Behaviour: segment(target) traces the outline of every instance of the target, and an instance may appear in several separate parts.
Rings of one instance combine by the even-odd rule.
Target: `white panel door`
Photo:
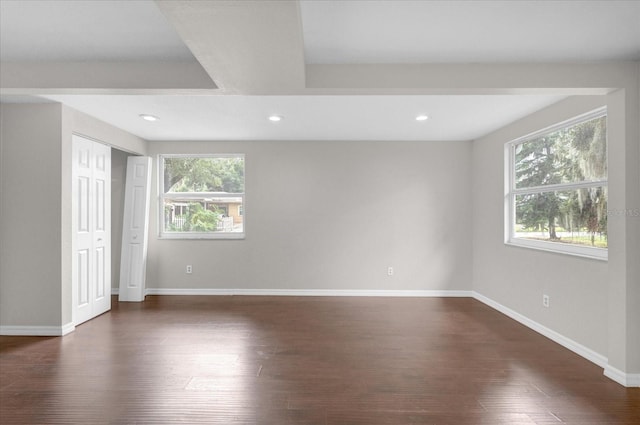
[[[143,301],[145,297],[145,279],[148,233],[151,173],[151,157],[129,156],[127,163],[127,170],[125,192],[125,205],[124,209],[119,296],[119,301]]]
[[[92,300],[92,312],[93,318],[111,309],[111,182],[111,148],[98,143],[93,143],[93,183],[94,195],[93,212],[94,222],[92,227],[94,244],[93,246],[94,262],[92,289],[90,293]]]
[[[92,172],[91,168],[92,142],[74,136],[72,150],[73,159],[72,168],[72,211],[73,233],[72,243],[73,247],[72,266],[72,279],[74,314],[74,324],[79,324],[93,317],[91,309],[89,292],[90,288],[90,261],[92,254],[91,213],[91,185]]]
[[[111,188],[111,151],[109,147],[75,135],[72,142],[72,251],[72,281],[73,323],[77,325],[109,310],[111,306],[110,291],[111,282],[110,267],[111,238],[110,233],[111,216],[110,212]]]

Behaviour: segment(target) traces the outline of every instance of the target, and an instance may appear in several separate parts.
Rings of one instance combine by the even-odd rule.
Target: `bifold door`
[[[125,205],[124,209],[119,296],[119,301],[143,301],[145,297],[145,277],[147,250],[149,213],[151,169],[152,161],[150,157],[130,156],[127,162],[127,168],[125,192]]]
[[[72,240],[72,281],[73,323],[77,325],[105,312],[111,308],[111,163],[111,148],[107,146],[79,136],[74,135],[72,139],[72,227],[73,231]]]

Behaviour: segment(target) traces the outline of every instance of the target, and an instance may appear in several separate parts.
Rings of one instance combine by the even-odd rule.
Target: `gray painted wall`
[[[471,202],[469,189],[471,152],[471,142],[275,142],[154,142],[149,144],[150,154],[169,153],[244,153],[246,157],[246,240],[160,240],[157,236],[157,202],[153,201],[147,282],[147,287],[188,289],[209,288],[330,290],[341,289],[366,290],[471,290]],[[184,274],[187,263],[193,265],[193,275]],[[395,276],[387,276],[387,266],[394,266]],[[151,199],[157,199],[155,183]]]
[[[639,308],[637,263],[640,259],[638,217],[610,216],[608,229],[609,241],[609,261],[600,261],[504,245],[504,144],[516,138],[604,105],[608,106],[609,209],[638,209],[640,187],[634,184],[638,179],[638,98],[633,91],[618,90],[607,96],[592,96],[572,97],[505,127],[473,143],[472,191],[473,195],[473,287],[475,291],[578,343],[608,359],[608,368],[629,373],[640,372],[640,348],[636,345],[640,324],[637,320]],[[551,308],[542,307],[542,293],[550,295]]]
[[[0,201],[0,326],[62,327],[72,321],[71,282],[71,134],[76,132],[126,151],[144,153],[146,146],[145,141],[88,116],[58,104],[2,104],[0,114],[1,123],[0,142],[1,184]]]
[[[504,245],[504,190],[505,186],[504,167],[504,155],[505,143],[517,138],[597,108],[605,104],[605,97],[591,97],[575,97],[552,106],[504,128],[473,143],[473,169],[472,188],[474,196],[474,233],[473,282],[474,290],[525,316],[566,336],[601,354],[607,353],[607,303],[602,301],[607,299],[608,266],[607,262]],[[542,293],[550,295],[551,307],[546,309],[542,305]]]
[[[61,212],[60,203],[62,187],[61,177],[61,138],[62,134],[61,105],[49,104],[45,105],[29,104],[14,105],[2,104],[0,108],[0,160],[1,164],[0,215],[0,324],[7,325],[35,326],[39,325],[60,326],[62,322],[60,301],[61,297]]]

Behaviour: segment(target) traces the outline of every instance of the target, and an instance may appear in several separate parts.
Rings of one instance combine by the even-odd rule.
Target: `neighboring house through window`
[[[160,237],[167,238],[239,239],[244,237],[244,155],[236,154],[232,155],[159,155],[160,221]]]

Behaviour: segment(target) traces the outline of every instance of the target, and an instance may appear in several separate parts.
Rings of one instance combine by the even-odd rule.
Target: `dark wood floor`
[[[154,296],[143,303],[114,303],[112,311],[78,327],[75,332],[62,338],[0,337],[0,424],[161,424],[165,423],[374,425],[431,424],[640,424],[640,389],[627,389],[604,377],[600,368],[471,298],[186,297]]]

